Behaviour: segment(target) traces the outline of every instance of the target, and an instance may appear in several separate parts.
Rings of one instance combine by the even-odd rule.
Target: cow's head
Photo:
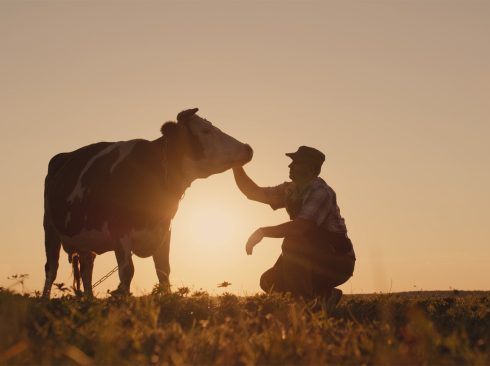
[[[205,119],[200,117],[196,114],[198,107],[180,112],[177,117],[177,123],[173,122],[167,122],[162,126],[161,131],[175,147],[176,144],[181,155],[181,167],[182,171],[185,175],[194,179],[207,177],[213,174],[219,173],[236,166],[240,166],[251,160],[253,152],[250,146],[239,141],[223,132]]]

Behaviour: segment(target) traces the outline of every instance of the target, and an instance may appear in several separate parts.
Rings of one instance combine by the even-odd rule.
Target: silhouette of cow
[[[152,141],[140,139],[116,142],[101,142],[89,145],[68,153],[60,153],[50,160],[45,181],[44,206],[44,221],[46,260],[43,296],[48,298],[57,273],[61,244],[71,260],[78,255],[82,280],[86,294],[92,295],[92,272],[95,253],[100,254],[109,251],[115,251],[120,281],[116,293],[129,293],[130,285],[134,272],[132,253],[140,257],[153,256],[155,266],[160,285],[169,289],[169,272],[170,223],[176,212],[180,201],[185,191],[195,179],[204,178],[224,171],[235,166],[240,166],[251,160],[253,152],[249,145],[240,142],[215,127],[207,120],[196,115],[198,108],[181,111],[177,117],[177,122],[165,122],[161,128],[162,136]]]

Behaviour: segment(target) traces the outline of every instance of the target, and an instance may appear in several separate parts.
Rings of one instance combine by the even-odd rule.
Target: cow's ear
[[[170,122],[166,122],[162,125],[161,130],[162,135],[164,135],[170,137],[175,136],[178,132],[179,127],[176,122],[168,121]]]
[[[198,110],[198,108],[194,108],[192,109],[184,110],[177,115],[177,121],[180,122],[184,122],[189,118],[195,114]]]

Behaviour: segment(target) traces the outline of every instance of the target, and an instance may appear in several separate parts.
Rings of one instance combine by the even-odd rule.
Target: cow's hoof
[[[124,286],[119,286],[117,289],[111,292],[110,291],[111,297],[118,298],[122,298],[126,297],[131,296],[129,289]]]
[[[162,283],[160,283],[155,285],[152,291],[152,294],[157,295],[167,295],[171,293],[170,283],[166,282]]]
[[[80,290],[74,290],[74,293],[77,298],[81,298],[83,296],[83,292]]]
[[[84,299],[86,299],[90,300],[94,298],[94,296],[92,292],[84,292],[82,296],[83,296]]]

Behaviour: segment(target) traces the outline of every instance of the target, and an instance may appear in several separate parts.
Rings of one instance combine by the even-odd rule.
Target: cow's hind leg
[[[129,244],[123,243],[124,244],[119,244],[115,251],[115,253],[118,265],[118,272],[120,280],[120,283],[117,289],[112,294],[130,294],[130,286],[134,273],[134,266],[132,260],[132,254],[131,249]]]
[[[159,290],[165,293],[170,293],[170,287],[169,276],[170,272],[169,253],[170,247],[171,231],[169,230],[162,243],[153,255],[153,258],[158,279],[159,279]]]
[[[49,298],[51,290],[52,285],[56,278],[59,264],[59,259],[61,244],[61,242],[56,232],[53,227],[49,224],[45,222],[44,224],[45,238],[46,263],[45,266],[45,283],[42,296],[45,298]]]

